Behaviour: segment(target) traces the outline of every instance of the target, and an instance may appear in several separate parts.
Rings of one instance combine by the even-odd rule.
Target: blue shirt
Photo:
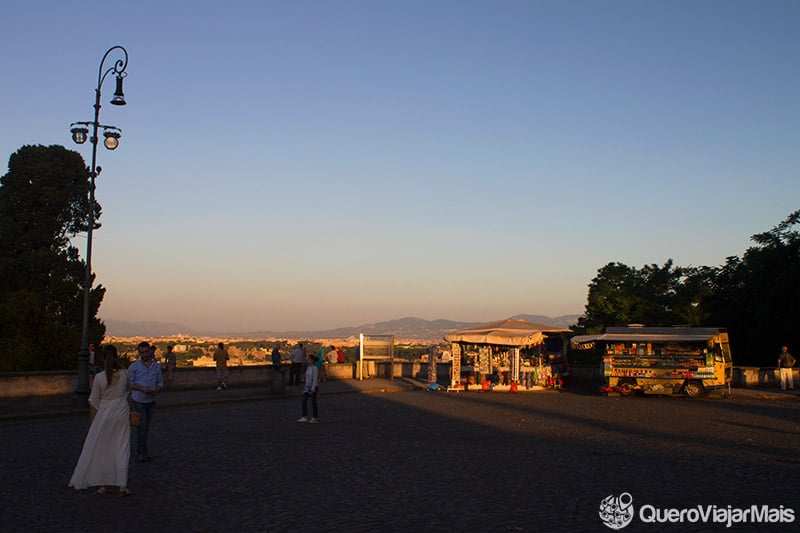
[[[141,403],[150,403],[155,402],[156,396],[144,392],[133,388],[134,385],[139,385],[148,389],[157,390],[162,389],[164,385],[162,373],[160,365],[155,361],[148,367],[139,359],[132,363],[128,369],[132,387],[131,394],[133,401]]]

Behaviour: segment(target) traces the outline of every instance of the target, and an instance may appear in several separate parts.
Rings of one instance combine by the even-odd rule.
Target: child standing
[[[319,382],[319,370],[316,364],[318,358],[314,355],[308,355],[307,360],[308,364],[305,376],[305,385],[303,391],[302,412],[302,416],[297,422],[318,423],[318,410],[317,397]],[[307,404],[310,397],[312,405],[312,418],[308,419],[308,409]]]

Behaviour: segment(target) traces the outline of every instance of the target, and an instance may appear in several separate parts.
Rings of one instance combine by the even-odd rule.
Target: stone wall
[[[733,381],[735,386],[744,387],[763,387],[780,388],[780,372],[778,368],[762,367],[734,367]],[[793,368],[793,380],[796,388],[800,388],[800,370],[797,368]]]
[[[77,372],[0,373],[0,398],[39,396],[73,393],[77,382]],[[418,362],[394,362],[364,361],[363,379],[378,378],[406,377],[425,381],[427,377],[427,364]],[[184,390],[216,387],[216,373],[214,367],[183,367],[175,370],[174,378],[167,388]],[[780,386],[778,368],[734,367],[733,383],[734,387],[760,387],[775,388]],[[271,381],[272,365],[229,366],[230,376],[228,381],[231,386],[266,387]],[[359,371],[357,363],[326,364],[327,379],[359,379]],[[571,370],[575,379],[600,379],[602,375],[601,367],[594,365],[572,365]],[[438,383],[448,384],[450,380],[450,364],[440,362],[437,366]],[[800,390],[800,374],[797,367],[794,371],[794,380]],[[282,370],[288,374],[288,364]]]
[[[74,393],[77,382],[77,371],[58,372],[12,373],[0,373],[0,398],[39,396]],[[164,377],[166,389],[181,390],[211,388],[216,388],[216,372],[214,367],[181,367],[174,370],[173,382],[167,383],[166,371]],[[266,386],[271,383],[272,373],[272,365],[230,366],[228,384],[234,387],[245,386],[249,387]],[[358,363],[337,363],[325,365],[328,379],[358,379]],[[420,379],[427,379],[427,365],[420,363],[394,363],[392,371],[394,377],[410,377]],[[363,377],[391,378],[389,362],[364,361]],[[449,365],[438,365],[439,380],[449,380]],[[288,376],[288,365],[283,365],[283,371]]]

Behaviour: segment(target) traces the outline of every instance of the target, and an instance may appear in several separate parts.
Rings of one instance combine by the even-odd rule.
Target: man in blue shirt
[[[131,395],[135,411],[141,415],[141,422],[137,429],[137,450],[139,462],[145,462],[150,460],[147,443],[147,439],[149,428],[154,412],[157,395],[164,385],[161,367],[154,359],[148,342],[144,341],[138,345],[139,359],[131,364],[128,369],[131,381]]]

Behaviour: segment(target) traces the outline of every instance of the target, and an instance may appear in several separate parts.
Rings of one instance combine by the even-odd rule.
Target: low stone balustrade
[[[0,373],[0,398],[55,395],[73,393],[77,382],[77,371],[52,372]],[[427,363],[413,362],[364,361],[363,379],[376,378],[408,377],[427,380]],[[207,387],[216,388],[216,373],[214,367],[177,367],[172,382],[167,384],[165,371],[165,383],[168,389],[201,389]],[[229,367],[230,376],[227,383],[234,387],[271,387],[273,369],[271,364]],[[734,367],[733,387],[755,387],[776,388],[780,386],[779,369],[767,367]],[[358,362],[326,364],[327,379],[360,379]],[[599,380],[602,376],[602,369],[596,365],[573,365],[570,370],[575,380]],[[450,363],[437,363],[438,383],[450,383]],[[800,370],[794,368],[794,382],[800,387]],[[289,364],[285,364],[282,369],[287,379]]]

